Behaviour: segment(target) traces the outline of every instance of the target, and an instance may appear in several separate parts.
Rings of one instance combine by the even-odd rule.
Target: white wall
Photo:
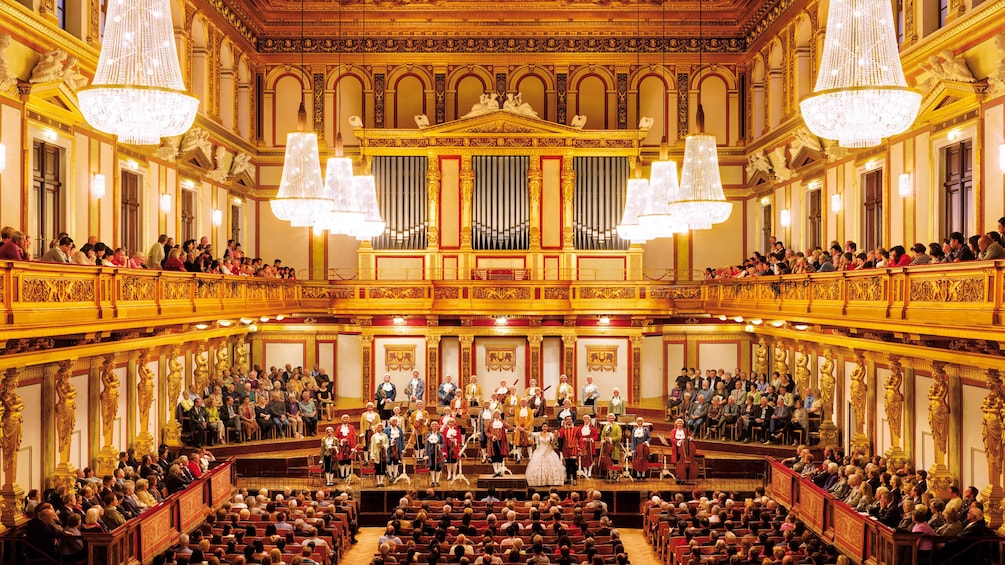
[[[79,469],[90,465],[89,458],[88,433],[90,422],[88,396],[88,374],[85,373],[71,377],[70,382],[77,394],[77,398],[75,415],[76,420],[70,447],[70,463]]]
[[[915,389],[917,393],[915,397],[915,409],[916,419],[914,428],[916,453],[907,453],[908,457],[913,457],[917,468],[930,469],[934,463],[933,440],[928,419],[928,404],[927,391],[934,382],[931,377],[915,375]]]
[[[664,357],[662,336],[648,336],[643,339],[641,351],[641,365],[640,400],[658,398],[662,398],[664,388],[663,384],[667,370],[664,365]]]
[[[500,386],[500,381],[504,381],[509,385],[513,385],[514,381],[517,392],[522,395],[529,381],[528,364],[528,349],[526,337],[477,337],[473,343],[474,357],[473,361],[474,371],[479,377],[479,383],[482,387],[483,393],[488,394],[490,390],[494,390]],[[514,351],[514,367],[510,370],[498,370],[490,371],[487,366],[487,353],[489,349],[510,350]]]
[[[982,437],[978,430],[982,430],[983,422],[983,413],[979,408],[987,393],[987,389],[966,385],[962,385],[962,406],[969,408],[962,411],[963,444],[961,448],[962,456],[961,477],[960,482],[965,486],[974,485],[981,490],[989,481],[986,453]],[[974,432],[965,433],[970,430]]]
[[[711,342],[707,343],[698,343],[697,365],[700,370],[711,369],[722,369],[731,371],[740,364],[739,355],[739,344],[735,343],[718,343]],[[676,371],[672,374],[677,375]]]
[[[631,388],[629,384],[629,369],[631,361],[631,352],[630,343],[627,338],[585,338],[581,337],[577,341],[576,363],[577,367],[577,385],[576,397],[577,403],[581,401],[581,390],[586,381],[586,376],[592,374],[594,378],[594,383],[598,386],[600,399],[609,399],[612,395],[613,387],[619,387],[622,397],[631,398]],[[617,357],[615,371],[609,371],[589,370],[588,365],[587,347],[615,347]]]
[[[362,382],[361,373],[362,359],[361,340],[359,334],[340,334],[337,341],[337,352],[338,364],[335,370],[337,375],[337,397],[339,401],[339,406],[346,406],[345,400],[362,399]]]
[[[404,390],[411,376],[413,370],[418,370],[424,378],[429,374],[426,368],[426,343],[423,337],[386,337],[376,336],[373,341],[374,359],[373,363],[374,371],[373,383],[381,383],[384,374],[390,374],[392,382],[397,386],[397,398],[400,400],[404,399]],[[386,366],[386,348],[391,345],[414,347],[415,351],[414,355],[415,365],[412,369],[404,370],[389,370]],[[375,390],[372,385],[370,390]]]
[[[305,344],[301,342],[266,342],[264,348],[264,357],[262,367],[266,372],[270,366],[281,367],[287,364],[291,364],[294,367],[306,365],[306,355]]]
[[[545,394],[546,399],[553,400],[556,398],[557,389],[562,363],[563,343],[561,338],[544,338],[542,341],[542,382],[538,385],[546,388],[551,387]]]

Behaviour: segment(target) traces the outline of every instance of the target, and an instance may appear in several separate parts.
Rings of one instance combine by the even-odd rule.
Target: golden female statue
[[[859,362],[855,367],[850,376],[850,394],[853,407],[855,422],[854,433],[861,434],[865,432],[866,400],[867,388],[865,381],[865,366],[863,358],[859,358]]]
[[[774,371],[777,371],[781,375],[788,373],[788,365],[787,361],[788,355],[786,350],[780,342],[775,349],[775,362]]]
[[[892,362],[890,369],[890,374],[886,381],[885,385],[884,404],[891,433],[892,444],[899,446],[899,439],[902,433],[902,418],[904,397],[901,391],[901,386],[903,379],[903,369],[899,362]]]
[[[993,376],[989,374],[987,381],[988,394],[982,402],[981,407],[983,414],[983,421],[982,434],[988,462],[988,469],[989,475],[992,479],[992,484],[995,484],[1002,471],[1003,449],[1003,439],[1002,412],[1005,407],[1001,387],[1002,383],[996,372]]]
[[[810,382],[809,355],[804,352],[797,351],[795,354],[795,378],[796,390],[801,393],[809,388]]]
[[[235,346],[234,357],[234,361],[233,365],[238,375],[246,375],[248,370],[247,355],[247,345],[242,338]]]
[[[829,354],[825,354],[823,360],[819,366],[819,375],[818,379],[821,398],[825,415],[829,415],[833,407],[833,396],[835,383],[834,370],[835,367],[834,360]]]
[[[182,388],[182,379],[183,365],[179,359],[180,350],[176,347],[172,347],[168,361],[168,374],[167,378],[168,388],[169,406],[173,409],[180,396]]]
[[[229,358],[229,346],[225,341],[216,349],[215,354],[216,363],[215,368],[217,376],[222,377],[224,371],[230,369]]]
[[[754,370],[758,373],[767,373],[768,369],[768,350],[766,342],[761,338],[755,351],[755,355]]]
[[[139,429],[140,433],[149,431],[149,425],[150,411],[152,407],[155,383],[155,378],[153,372],[149,367],[147,363],[147,353],[142,351],[137,361],[137,382],[138,404],[140,420],[140,425]]]
[[[116,416],[119,404],[119,393],[120,381],[114,370],[113,357],[109,356],[103,361],[101,372],[101,380],[104,387],[100,394],[101,420],[103,434],[104,444],[110,446],[112,442],[112,438],[114,430],[114,420]]]
[[[950,409],[947,402],[948,386],[945,372],[939,367],[933,373],[934,381],[928,392],[929,404],[929,422],[933,436],[936,452],[936,464],[944,464],[944,455],[947,449],[949,430],[949,419]]]
[[[19,373],[17,369],[9,369],[6,374],[3,385],[3,390],[0,394],[0,402],[3,408],[2,422],[3,478],[6,485],[14,484],[16,475],[18,454],[21,446],[24,403],[17,393],[19,385]]]
[[[201,349],[196,354],[194,358],[195,366],[193,373],[197,390],[201,395],[208,386],[209,382],[208,357],[207,350]]]
[[[56,437],[59,454],[60,464],[69,464],[71,438],[75,428],[77,392],[70,381],[70,362],[62,362],[55,376],[55,388],[57,395],[57,402],[55,408],[57,439]]]

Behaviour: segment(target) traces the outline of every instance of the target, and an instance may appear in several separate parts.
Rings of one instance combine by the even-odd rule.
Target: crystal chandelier
[[[106,25],[96,72],[92,84],[79,90],[77,96],[81,111],[88,124],[100,131],[118,136],[120,142],[129,144],[146,145],[159,144],[160,138],[181,135],[192,126],[200,101],[185,92],[176,49],[169,0],[115,0],[107,4]]]
[[[357,201],[363,214],[363,219],[358,225],[353,235],[360,240],[368,240],[378,236],[384,232],[386,224],[381,217],[376,196],[375,179],[373,175],[359,175],[354,178],[357,196]]]
[[[686,137],[684,158],[679,191],[676,198],[670,201],[669,208],[672,215],[680,221],[687,222],[692,229],[708,229],[713,224],[721,223],[728,219],[732,209],[732,203],[728,202],[724,196],[718,164],[716,136],[704,134],[704,112],[701,102],[696,109],[695,124],[697,133]],[[699,74],[702,68],[703,41],[702,26],[702,4],[699,0]]]
[[[643,243],[648,239],[639,222],[639,215],[645,211],[649,190],[649,180],[640,178],[633,178],[628,180],[626,195],[626,202],[621,221],[617,227],[618,236],[632,243]]]
[[[640,227],[649,239],[671,237],[675,234],[687,232],[690,226],[679,217],[675,216],[669,204],[676,199],[679,189],[676,162],[664,158],[652,163],[650,174],[649,189],[644,210],[638,216]]]
[[[298,114],[298,131],[288,133],[282,176],[277,195],[270,203],[274,215],[281,220],[289,221],[293,227],[310,227],[316,225],[320,212],[332,207],[332,195],[326,191],[327,187],[321,176],[317,133],[307,131],[307,121],[304,92],[302,91]],[[301,68],[303,68],[304,20],[304,6],[301,0]]]
[[[315,224],[315,228],[328,230],[331,235],[354,235],[365,218],[365,214],[358,204],[357,189],[353,175],[352,159],[346,157],[339,156],[328,159],[325,177],[325,193],[331,196],[332,200],[327,206],[328,212],[320,216]]]
[[[838,140],[841,147],[858,148],[879,145],[883,138],[903,132],[913,123],[920,106],[921,94],[908,89],[899,57],[891,4],[880,0],[832,0],[829,9],[823,56],[813,95],[799,104],[807,127],[820,138]]]

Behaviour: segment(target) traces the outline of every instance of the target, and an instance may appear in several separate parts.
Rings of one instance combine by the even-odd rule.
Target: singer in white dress
[[[555,450],[556,438],[555,434],[549,431],[548,424],[543,424],[541,431],[533,434],[536,444],[536,448],[527,465],[526,478],[528,485],[533,487],[559,485],[563,484],[565,480],[565,467],[559,455]]]

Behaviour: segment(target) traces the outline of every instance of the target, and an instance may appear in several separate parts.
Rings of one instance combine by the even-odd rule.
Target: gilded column
[[[427,355],[427,377],[426,382],[428,391],[435,391],[440,383],[440,377],[439,373],[440,361],[439,357],[441,336],[437,335],[426,335]],[[463,391],[463,385],[458,383],[457,384]]]
[[[934,450],[934,463],[929,472],[929,484],[935,495],[941,497],[949,495],[949,488],[954,482],[946,464],[946,458],[948,447],[950,424],[950,407],[948,402],[949,384],[945,363],[935,361],[933,365],[932,377],[934,382],[928,390],[929,406],[928,418],[933,438]]]
[[[835,377],[834,373],[835,367],[835,360],[833,352],[828,348],[823,352],[823,360],[819,365],[818,381],[822,404],[822,420],[820,428],[820,441],[825,446],[838,446],[839,432],[833,420],[834,408]]]
[[[563,250],[572,251],[574,247],[573,222],[574,216],[574,199],[576,175],[573,166],[573,157],[570,153],[563,158],[562,165],[561,184],[563,208]]]
[[[88,30],[86,39],[87,43],[99,50],[101,44],[100,21],[102,16],[101,11],[101,0],[87,0],[88,8],[88,16],[87,18]]]
[[[641,398],[641,360],[643,339],[643,335],[635,335],[630,337],[631,347],[631,358],[632,362],[630,379],[631,395],[630,402],[638,402]]]
[[[769,349],[766,337],[762,336],[758,340],[757,347],[755,351],[754,372],[761,374],[767,374],[769,369],[768,362]]]
[[[806,344],[800,342],[794,355],[794,362],[795,366],[794,373],[794,382],[797,394],[805,397],[805,392],[810,386],[810,379],[811,373],[809,367],[810,357],[806,349]]]
[[[76,469],[70,462],[71,443],[76,421],[76,401],[77,393],[70,380],[71,374],[71,360],[59,361],[57,370],[54,376],[54,388],[56,396],[54,409],[56,430],[56,443],[58,455],[58,464],[53,473],[51,481],[53,487],[66,486],[69,492],[75,492],[76,476]]]
[[[23,512],[24,502],[24,492],[16,482],[17,462],[22,440],[24,403],[18,394],[20,368],[8,368],[5,374],[2,392],[0,392],[0,421],[2,421],[2,451],[3,485],[0,489],[0,522],[7,527],[15,527],[24,523],[26,518]]]
[[[866,422],[868,387],[866,380],[867,367],[863,352],[855,352],[856,365],[849,377],[850,398],[853,408],[853,427],[850,445],[853,452],[869,455],[871,450],[871,443],[865,428]]]
[[[563,346],[563,360],[562,373],[568,376],[570,384],[572,384],[573,388],[578,394],[579,388],[577,381],[576,374],[575,358],[577,337],[573,335],[562,336]]]
[[[473,370],[472,366],[473,362],[473,345],[474,337],[469,335],[463,335],[458,338],[460,343],[461,369],[461,373],[459,380],[465,386],[469,383]]]
[[[97,457],[95,475],[100,476],[112,474],[116,466],[118,450],[113,444],[114,425],[118,410],[120,395],[119,391],[121,383],[115,371],[115,355],[108,355],[103,358],[99,372],[102,389],[99,396],[99,400],[101,416],[102,446]]]
[[[362,390],[364,404],[374,399],[371,393],[372,371],[372,355],[373,341],[374,337],[370,332],[361,334],[362,362]]]
[[[209,360],[209,355],[207,350],[207,346],[205,342],[200,342],[197,347],[197,351],[193,357],[193,361],[194,365],[193,374],[194,383],[199,394],[204,394],[205,389],[209,386],[210,381]]]
[[[530,379],[535,380],[541,384],[541,346],[543,338],[539,335],[532,335],[527,337],[528,342],[529,364],[529,369]]]
[[[136,364],[136,378],[137,404],[139,416],[139,424],[136,437],[133,446],[138,457],[147,454],[155,454],[155,443],[150,428],[150,416],[156,383],[155,375],[148,365],[149,355],[148,350],[140,350]]]
[[[904,398],[902,388],[904,377],[904,370],[898,356],[890,355],[890,373],[884,385],[884,403],[891,439],[891,443],[885,454],[890,466],[894,468],[901,468],[905,463],[907,456],[901,445],[903,430]]]
[[[170,349],[167,362],[167,372],[166,381],[167,385],[166,400],[166,413],[167,417],[164,429],[164,442],[171,447],[181,447],[181,426],[177,419],[176,405],[181,395],[183,386],[183,365],[179,358],[182,354],[179,345],[173,345]]]
[[[426,173],[428,206],[427,211],[427,240],[428,250],[434,252],[439,249],[439,204],[441,185],[441,174],[439,168],[439,160],[437,154],[431,154],[427,156],[428,164]]]
[[[1001,484],[1003,465],[1003,442],[1002,423],[1005,418],[1005,397],[1002,390],[1002,382],[999,372],[994,369],[988,369],[986,377],[986,385],[988,389],[988,393],[980,406],[983,414],[982,437],[984,443],[988,469],[989,483],[981,492],[985,510],[985,517],[990,521],[989,525],[996,528],[1003,524],[1003,513],[1002,502],[1005,497]]]
[[[530,206],[529,229],[529,250],[540,250],[541,240],[541,221],[540,207],[542,191],[542,182],[543,178],[540,161],[540,157],[533,156],[530,160],[530,169],[528,173],[528,189]]]
[[[472,213],[472,203],[474,179],[474,172],[472,166],[472,160],[470,155],[463,155],[462,158],[460,175],[461,215],[461,249],[471,250]]]

